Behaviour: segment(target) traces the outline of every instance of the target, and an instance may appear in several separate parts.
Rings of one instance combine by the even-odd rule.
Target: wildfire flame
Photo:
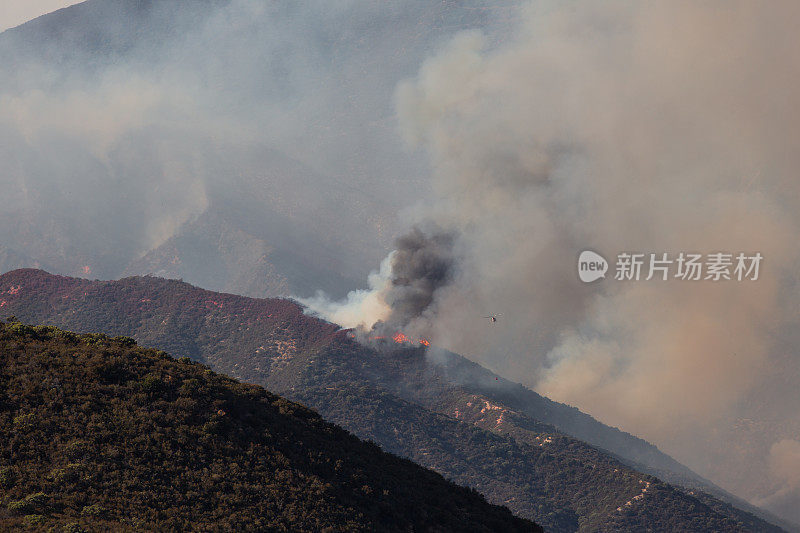
[[[416,339],[401,332],[398,332],[390,337],[393,342],[397,344],[418,344],[427,347],[431,345],[430,341],[424,338],[418,338]],[[384,336],[372,336],[367,338],[372,341],[382,341],[388,338]],[[347,333],[348,337],[355,338],[355,334],[352,330]]]
[[[397,332],[392,338],[393,341],[398,344],[411,342],[411,339],[406,335],[400,332]]]
[[[401,332],[397,332],[392,338],[393,341],[398,344],[419,344],[427,347],[431,344],[429,340],[422,338],[415,339]]]

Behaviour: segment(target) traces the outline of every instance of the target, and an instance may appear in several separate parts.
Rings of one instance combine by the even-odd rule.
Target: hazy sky
[[[0,4],[0,31],[19,25],[27,21],[49,12],[81,2],[74,0],[3,0]]]

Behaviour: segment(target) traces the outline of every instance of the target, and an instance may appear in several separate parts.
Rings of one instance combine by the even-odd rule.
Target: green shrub
[[[81,511],[81,516],[96,517],[101,517],[105,515],[106,511],[104,507],[97,503],[84,507]]]
[[[156,393],[160,391],[163,387],[163,382],[157,375],[149,374],[140,379],[139,386],[142,391],[148,393]]]
[[[46,516],[39,514],[29,514],[24,517],[25,523],[30,526],[40,526],[44,524],[46,520]]]
[[[69,463],[66,467],[54,469],[48,477],[53,481],[60,484],[73,482],[79,480],[81,465],[73,463]]]
[[[110,339],[106,334],[100,333],[91,333],[89,334],[85,334],[81,336],[82,340],[87,344],[94,346],[103,346],[107,344]]]
[[[12,422],[15,429],[24,429],[29,428],[33,426],[35,421],[35,413],[24,413],[14,417]]]
[[[79,339],[79,335],[70,331],[60,330],[62,329],[56,329],[53,333],[53,337],[60,339],[67,340],[65,341],[75,342]]]
[[[181,386],[180,390],[180,394],[184,396],[191,396],[199,390],[201,386],[201,384],[199,380],[191,378],[184,381]]]
[[[35,334],[40,338],[47,338],[53,336],[58,329],[52,326],[38,325],[33,327]]]
[[[24,499],[10,502],[7,507],[10,512],[14,514],[41,514],[47,509],[48,496],[41,492],[27,495]]]
[[[8,467],[0,467],[0,486],[7,489],[13,487],[16,480],[16,472],[14,468],[6,466]]]
[[[28,325],[17,322],[14,322],[8,326],[8,330],[12,333],[19,336],[31,336],[35,334],[35,331],[33,327]]]
[[[73,459],[83,457],[88,451],[90,446],[88,442],[83,440],[74,440],[69,442],[64,449],[66,456]]]
[[[137,345],[136,340],[130,337],[124,336],[117,336],[110,339],[114,342],[118,344],[123,347],[133,347]]]
[[[22,500],[11,501],[7,506],[8,511],[13,514],[22,514],[27,512],[27,504],[24,499]]]

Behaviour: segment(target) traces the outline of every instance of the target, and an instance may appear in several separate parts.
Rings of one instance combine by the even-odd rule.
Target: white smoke
[[[788,516],[793,516],[796,510],[795,506],[800,494],[800,441],[788,439],[782,439],[771,446],[767,462],[768,471],[777,489],[768,496],[754,501],[759,505],[769,508]]]
[[[373,271],[368,278],[368,289],[351,291],[343,301],[332,301],[324,292],[320,291],[312,298],[298,298],[299,302],[308,308],[311,313],[346,328],[361,328],[369,330],[378,322],[386,319],[389,315],[391,310],[385,299],[386,294],[390,287],[392,253],[381,262],[379,271]]]

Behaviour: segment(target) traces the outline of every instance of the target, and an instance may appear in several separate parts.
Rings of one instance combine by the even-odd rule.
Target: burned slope
[[[780,531],[777,527],[699,491],[685,491],[634,469],[613,455],[589,445],[488,397],[466,392],[431,371],[423,371],[429,363],[421,348],[403,348],[377,352],[353,345],[346,339],[337,339],[315,351],[298,356],[266,379],[268,386],[318,408],[328,419],[344,425],[356,434],[375,441],[388,450],[435,469],[462,484],[476,488],[491,501],[501,502],[522,516],[535,516],[546,529],[556,531],[639,530],[643,527],[658,531]]]

